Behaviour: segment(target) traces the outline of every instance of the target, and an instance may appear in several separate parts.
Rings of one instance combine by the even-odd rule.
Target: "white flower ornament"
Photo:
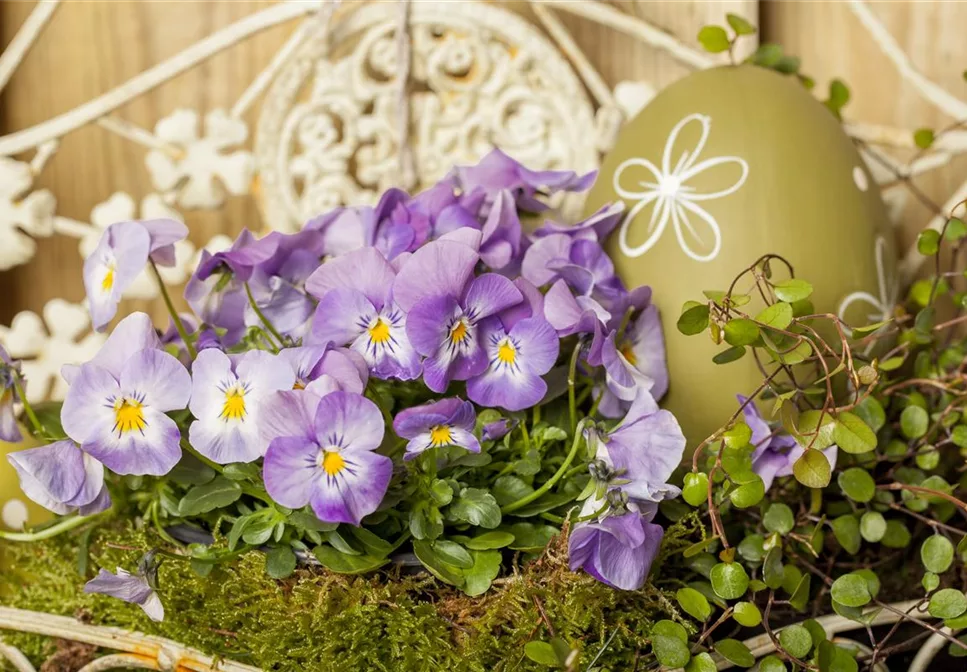
[[[5,270],[28,261],[35,252],[36,244],[31,236],[50,236],[54,231],[54,214],[56,202],[52,193],[46,189],[31,191],[34,177],[30,165],[7,157],[0,157],[0,270]]]
[[[716,258],[721,246],[721,232],[717,222],[698,202],[720,198],[736,192],[744,183],[750,169],[743,158],[728,156],[697,161],[710,133],[711,117],[700,114],[693,114],[685,117],[672,129],[665,146],[660,170],[649,160],[637,157],[628,159],[619,165],[614,173],[613,186],[618,196],[632,202],[637,201],[629,210],[622,222],[619,234],[619,247],[624,254],[631,257],[641,256],[656,244],[671,220],[678,242],[685,254],[696,261],[705,262]],[[687,181],[706,170],[725,164],[737,164],[741,170],[740,178],[730,187],[710,193],[699,193]],[[693,150],[684,150],[673,165],[673,154],[678,136],[691,121],[701,124],[701,136]],[[653,204],[646,240],[638,246],[631,246],[628,241],[630,226],[642,210]],[[640,190],[629,190],[620,185],[622,174],[631,167],[644,168],[654,176],[654,182],[639,182]],[[691,219],[692,214],[704,223],[707,230],[700,235]],[[707,249],[711,238],[711,251],[704,253],[692,249],[695,241]],[[687,240],[686,231],[692,239]]]
[[[899,296],[899,286],[895,278],[887,276],[885,265],[885,256],[887,248],[887,240],[882,236],[877,236],[875,243],[875,260],[877,272],[879,297],[864,291],[854,292],[846,296],[840,304],[837,314],[841,320],[845,320],[845,316],[850,306],[857,302],[868,305],[872,310],[867,314],[867,318],[871,324],[887,320],[891,318]]]

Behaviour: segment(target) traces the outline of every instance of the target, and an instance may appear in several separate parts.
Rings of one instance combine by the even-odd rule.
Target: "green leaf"
[[[687,633],[683,626],[670,620],[660,620],[653,626],[651,634],[651,641],[654,653],[659,663],[668,668],[680,668],[687,664],[690,658]]]
[[[727,430],[723,435],[723,439],[727,447],[731,449],[738,449],[743,448],[748,445],[752,437],[752,432],[750,427],[744,421],[737,421],[734,425]]]
[[[501,512],[494,496],[484,490],[473,488],[464,488],[457,499],[452,502],[447,510],[449,514],[453,519],[490,529],[497,527],[501,521]]]
[[[764,542],[764,537],[759,534],[749,534],[738,544],[738,554],[745,560],[750,563],[756,563],[761,561],[765,555]]]
[[[860,533],[864,540],[874,543],[881,541],[886,532],[887,526],[886,520],[880,512],[870,510],[865,512],[860,519]]]
[[[700,29],[697,37],[699,42],[705,50],[711,53],[718,53],[726,51],[730,48],[730,41],[726,32],[721,26],[705,26]]]
[[[735,318],[726,323],[724,329],[724,338],[727,343],[734,346],[743,346],[750,345],[756,341],[759,337],[759,328],[757,324],[751,320],[746,318]]]
[[[739,346],[734,346],[718,353],[714,356],[712,361],[717,364],[727,364],[736,361],[745,355],[745,347]]]
[[[921,149],[927,149],[935,142],[935,134],[933,130],[928,128],[920,128],[914,132],[913,138],[917,147]]]
[[[530,552],[543,550],[552,538],[561,533],[558,528],[548,525],[525,523],[516,523],[505,529],[516,537],[514,541],[509,547],[513,550],[531,551]]]
[[[527,658],[532,661],[545,666],[559,668],[561,665],[554,647],[549,643],[541,641],[530,641],[525,644],[524,649],[524,653]]]
[[[864,577],[856,573],[850,573],[842,576],[835,580],[832,585],[830,591],[832,599],[848,607],[862,607],[869,603],[872,598],[867,581]]]
[[[700,652],[691,658],[689,662],[685,667],[685,672],[716,672],[717,667],[712,657],[706,652]]]
[[[497,550],[475,550],[471,552],[473,560],[472,566],[464,571],[465,582],[462,588],[463,592],[471,597],[484,594],[490,587],[493,581],[499,574],[502,561],[502,554]]]
[[[220,476],[206,484],[195,487],[188,491],[179,504],[179,511],[182,516],[195,516],[231,505],[241,497],[242,491],[240,486],[235,482]]]
[[[711,614],[711,608],[708,601],[704,595],[695,589],[688,587],[684,587],[679,589],[676,593],[676,598],[681,608],[690,615],[700,621],[704,621],[708,619]]]
[[[797,427],[793,433],[794,437],[801,446],[810,447],[815,450],[824,450],[832,445],[836,422],[830,414],[815,410],[807,410],[800,414]]]
[[[782,301],[791,302],[799,301],[807,298],[812,294],[813,288],[811,284],[803,279],[792,278],[778,283],[773,286],[774,291],[778,299]]]
[[[449,483],[442,479],[436,479],[433,483],[430,490],[430,494],[435,504],[439,506],[445,506],[452,501],[453,491]]]
[[[282,545],[270,549],[266,556],[266,570],[268,575],[274,579],[284,579],[291,575],[295,570],[297,563],[297,558],[291,547],[287,545]]]
[[[473,566],[473,559],[470,554],[464,547],[457,543],[452,541],[440,539],[430,543],[433,552],[443,561],[450,565],[463,569],[467,569]]]
[[[222,475],[232,480],[239,481],[243,481],[247,480],[257,483],[262,483],[262,476],[260,467],[254,463],[232,463],[224,466]]]
[[[927,571],[922,578],[921,583],[926,593],[932,592],[938,588],[940,584],[940,577],[933,572]]]
[[[372,532],[364,528],[350,527],[349,529],[350,533],[365,549],[371,555],[375,557],[385,558],[396,549],[393,545]]]
[[[958,218],[950,218],[947,222],[944,234],[945,241],[956,242],[967,236],[967,223]]]
[[[708,479],[706,474],[701,472],[689,473],[685,475],[682,495],[685,501],[692,506],[697,507],[706,502],[708,494]]]
[[[842,547],[849,553],[854,555],[860,550],[861,544],[861,537],[858,519],[852,514],[847,514],[836,518],[831,521],[831,526],[835,537]]]
[[[737,35],[750,35],[756,33],[756,28],[748,21],[742,17],[732,13],[726,13],[726,19],[729,25]]]
[[[882,404],[878,400],[871,396],[864,399],[854,410],[855,414],[875,433],[885,425],[886,417]]]
[[[918,439],[924,436],[927,432],[929,424],[929,417],[927,411],[920,407],[911,405],[906,407],[902,412],[900,418],[900,422],[901,430],[904,436],[909,439]]]
[[[822,488],[829,484],[831,473],[830,465],[825,455],[818,449],[806,450],[793,466],[793,472],[796,479],[805,486],[812,488]]]
[[[433,542],[418,540],[413,543],[414,553],[426,569],[437,578],[445,583],[461,587],[465,582],[465,575],[460,568],[449,563],[434,550]]]
[[[755,320],[761,324],[781,330],[785,330],[791,323],[793,318],[793,313],[792,306],[786,302],[778,302],[767,307],[756,316]]]
[[[515,535],[509,532],[503,531],[491,531],[476,536],[466,541],[465,545],[468,549],[475,550],[486,550],[497,549],[509,546],[515,542]]]
[[[764,483],[760,477],[756,476],[755,480],[751,482],[743,484],[729,491],[729,499],[736,508],[741,509],[746,509],[756,505],[762,500],[765,494],[765,488]]]
[[[492,493],[498,505],[503,506],[518,500],[534,492],[534,488],[518,476],[510,475],[505,475],[496,479],[492,489]]]
[[[828,97],[824,104],[838,117],[842,109],[848,102],[850,98],[850,93],[848,88],[842,80],[836,79],[832,79],[829,84]]]
[[[722,562],[715,565],[712,569],[709,576],[714,592],[720,597],[727,600],[738,599],[746,593],[749,585],[749,577],[740,563],[726,563]]]
[[[762,569],[762,579],[769,588],[776,589],[782,585],[785,576],[784,567],[782,561],[782,551],[781,546],[777,545],[769,549],[766,553]]]
[[[749,668],[755,664],[755,658],[747,646],[741,642],[733,639],[724,639],[715,642],[714,647],[715,651],[725,659],[738,667]]]
[[[952,643],[949,645],[947,650],[949,655],[954,658],[958,658],[967,657],[967,635],[962,635],[957,638],[957,644]]]
[[[689,308],[684,311],[679,318],[677,323],[677,327],[680,332],[685,335],[695,335],[704,332],[708,326],[709,322],[709,308],[708,304],[700,304]]]
[[[946,619],[959,617],[967,611],[967,599],[961,591],[951,588],[948,588],[940,590],[933,594],[928,604],[928,611],[930,615],[936,618]]]
[[[839,473],[837,480],[839,486],[845,495],[856,502],[864,503],[872,500],[876,492],[875,482],[869,472],[862,468],[857,467],[853,467]]]
[[[260,546],[268,541],[271,537],[277,522],[278,522],[274,516],[258,515],[246,525],[242,534],[242,540],[247,544],[253,546]]]
[[[903,523],[897,520],[888,520],[886,524],[886,530],[880,542],[888,548],[904,548],[910,543],[911,537],[910,532]]]
[[[819,652],[818,659],[820,672],[857,672],[858,668],[857,662],[846,650],[828,641],[825,641],[819,644]]]
[[[794,524],[794,515],[791,509],[788,505],[778,502],[770,505],[763,517],[763,526],[770,532],[785,535],[792,531]]]
[[[954,558],[954,547],[950,540],[940,534],[935,534],[926,539],[921,547],[921,559],[924,566],[928,571],[938,574],[942,574],[948,570],[952,563]]]
[[[770,43],[765,44],[761,44],[751,58],[751,61],[756,65],[764,67],[774,67],[779,61],[783,55],[781,46]]]
[[[800,59],[794,56],[784,55],[773,67],[775,71],[785,74],[795,74],[800,69]]]
[[[201,462],[199,459],[188,453],[183,453],[183,457],[166,476],[176,483],[183,486],[202,485],[208,483],[215,478],[216,474],[215,470]]]
[[[796,658],[803,659],[813,647],[813,642],[812,637],[806,628],[798,624],[794,624],[785,628],[778,633],[780,644],[785,651]]]
[[[787,672],[787,668],[784,662],[779,657],[772,655],[770,655],[760,660],[759,665],[758,672]]]
[[[364,555],[349,555],[341,552],[330,546],[321,545],[313,548],[313,554],[323,566],[331,571],[342,574],[361,574],[370,572],[389,562],[385,559]]]
[[[869,452],[875,449],[877,444],[876,434],[860,417],[852,413],[844,411],[837,416],[833,429],[832,436],[833,442],[847,453],[858,454]]]
[[[734,605],[733,619],[742,626],[747,627],[756,627],[761,623],[762,619],[761,611],[754,603],[748,602],[740,602]]]

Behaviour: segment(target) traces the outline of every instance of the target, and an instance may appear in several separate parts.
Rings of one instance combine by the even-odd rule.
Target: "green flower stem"
[[[106,511],[88,516],[81,516],[77,515],[63,519],[62,521],[44,529],[36,532],[6,532],[0,531],[0,539],[11,541],[24,542],[34,542],[49,539],[79,527],[100,517],[112,511],[112,508]]]
[[[282,336],[271,322],[264,314],[258,306],[250,289],[248,282],[244,283],[246,293],[253,310],[259,319],[277,341],[281,348],[284,344],[284,340]]]
[[[569,414],[572,434],[576,432],[577,422],[577,412],[576,395],[575,391],[577,367],[580,352],[582,344],[579,340],[573,351],[570,361],[567,381],[568,389]]]
[[[37,436],[43,436],[45,433],[43,428],[30,403],[27,399],[19,372],[14,371],[13,382],[16,394],[18,398],[23,405],[24,411],[31,423]]]
[[[565,474],[576,456],[581,443],[583,425],[583,420],[576,428],[572,446],[565,460],[554,474],[539,488],[526,496],[508,504],[501,508],[501,514],[509,514],[529,504],[548,492]]]
[[[158,509],[160,508],[156,500],[150,504],[150,517],[159,535],[167,542],[173,545],[180,547],[183,545],[172,537],[164,528],[159,518]]]
[[[155,262],[149,258],[149,266],[152,271],[167,309],[170,315],[191,359],[196,358],[196,352],[188,333],[181,319],[176,310]]]
[[[536,427],[540,423],[541,419],[541,412],[542,406],[539,404],[533,408],[533,416],[532,425]]]
[[[211,460],[198,452],[186,439],[182,438],[180,443],[183,450],[214,470],[218,473],[222,473],[224,468],[223,466]]]

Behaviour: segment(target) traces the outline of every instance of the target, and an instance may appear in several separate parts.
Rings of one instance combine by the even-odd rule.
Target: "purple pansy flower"
[[[320,521],[333,523],[347,523],[358,526],[363,518],[377,509],[387,489],[393,470],[392,460],[375,452],[382,441],[385,427],[381,413],[373,402],[358,394],[342,391],[335,391],[321,398],[315,406],[297,403],[275,408],[280,417],[270,419],[269,424],[287,428],[287,433],[272,440],[266,453],[263,470],[266,489],[275,501],[286,507],[300,508],[309,503]],[[301,397],[308,400],[318,399],[309,392],[302,392]],[[301,393],[282,392],[283,398],[290,399]]]
[[[174,265],[174,243],[186,237],[187,229],[183,223],[165,219],[157,220],[120,222],[110,225],[104,232],[97,246],[85,261],[83,275],[93,327],[98,331],[103,330],[115,315],[123,293],[143,270],[149,258],[162,265]]]
[[[518,421],[510,418],[499,418],[501,419],[485,424],[482,429],[482,440],[487,441],[495,441],[504,437],[517,426]]]
[[[19,475],[21,488],[28,497],[41,506],[61,516],[76,511],[83,515],[98,513],[110,507],[111,501],[104,482],[104,466],[91,456],[81,451],[73,441],[63,440],[46,446],[10,453],[7,458]]]
[[[251,462],[263,456],[264,447],[259,438],[259,421],[262,399],[279,390],[291,390],[295,382],[294,372],[275,356],[260,350],[249,351],[234,360],[218,349],[208,349],[198,354],[192,368],[192,388],[189,408],[196,419],[189,428],[189,438],[192,445],[199,453],[219,464]]]
[[[362,248],[331,260],[319,267],[309,278],[306,285],[309,292],[320,299],[313,322],[310,344],[349,346],[366,360],[372,374],[379,378],[395,378],[410,380],[419,377],[422,362],[406,335],[406,316],[393,299],[393,288],[396,272],[379,251],[373,248]]]
[[[84,586],[84,592],[108,595],[139,606],[154,621],[159,622],[164,620],[164,608],[157,593],[157,563],[153,552],[148,552],[139,564],[137,572],[133,574],[118,566],[116,575],[102,568],[98,575]]]
[[[562,224],[549,219],[533,232],[533,238],[539,238],[556,234],[564,234],[576,239],[586,239],[603,242],[619,222],[625,210],[624,201],[618,201],[604,206],[584,220],[575,224]]]
[[[409,439],[404,459],[411,460],[430,448],[456,445],[474,453],[480,453],[480,445],[473,432],[477,420],[472,403],[456,398],[447,398],[428,404],[403,410],[396,417],[393,424],[394,430],[401,438]]]
[[[532,407],[541,401],[547,390],[547,384],[542,378],[553,366],[559,354],[559,339],[553,327],[542,318],[528,318],[518,322],[509,332],[498,322],[483,330],[482,338],[489,362],[488,368],[480,375],[470,379],[467,384],[467,394],[470,399],[481,406],[494,407],[499,406],[511,411],[516,411]]]
[[[661,399],[668,390],[669,376],[665,359],[665,347],[657,306],[648,305],[635,320],[628,325],[619,344],[616,332],[611,332],[604,342],[601,359],[606,372],[606,386],[602,392],[604,396],[598,406],[605,417],[618,417],[634,399],[639,389],[647,389],[655,399]]]
[[[744,406],[743,413],[746,423],[752,431],[751,443],[754,447],[752,458],[752,470],[761,477],[766,490],[770,488],[775,478],[793,475],[793,465],[804,454],[804,448],[790,435],[781,430],[774,431],[761,414],[753,401]],[[836,466],[838,455],[838,446],[832,445],[822,451],[833,470]],[[745,404],[747,398],[741,395],[737,395],[740,404]]]
[[[17,420],[14,405],[17,400],[14,377],[19,375],[18,365],[12,360],[5,349],[0,345],[0,441],[15,443],[21,441],[22,435],[17,424]]]
[[[559,278],[545,295],[543,305],[545,318],[557,331],[561,337],[582,333],[595,334],[595,342],[603,337],[604,326],[611,318],[611,314],[594,299],[588,296],[575,296],[564,280]]]
[[[471,280],[479,256],[471,249],[459,243],[441,240],[429,243],[414,254],[401,269],[394,286],[394,294],[402,307],[407,310],[406,333],[415,350],[427,357],[424,363],[424,379],[430,390],[443,393],[452,379],[466,380],[483,372],[488,366],[487,354],[481,339],[482,331],[497,313],[522,301],[523,295],[509,279],[495,274],[485,274]]]
[[[95,364],[107,370],[115,377],[119,377],[124,364],[133,354],[142,350],[158,350],[162,348],[162,343],[149,317],[144,312],[135,312],[122,319],[112,331],[98,352],[87,364]],[[61,370],[61,375],[68,384],[72,384],[81,370],[80,365],[64,365]]]
[[[305,346],[283,349],[278,356],[289,364],[295,377],[293,388],[297,390],[308,389],[315,381],[324,380],[326,388],[339,389],[362,394],[368,381],[368,369],[365,361],[357,352],[344,348],[331,348],[324,346]]]
[[[637,590],[643,585],[659,550],[664,532],[661,526],[652,522],[657,510],[654,505],[640,508],[633,503],[626,506],[626,512],[616,515],[609,512],[596,521],[578,523],[570,533],[569,542],[569,565],[572,571],[582,569],[599,581],[621,590]],[[590,515],[600,508],[604,502],[590,497],[582,508],[581,515]]]
[[[68,374],[70,386],[61,411],[61,420],[66,434],[80,444],[81,448],[117,474],[164,475],[177,463],[181,456],[179,428],[165,413],[186,408],[191,391],[191,379],[186,369],[176,358],[158,349],[158,338],[145,315],[134,314],[123,321],[96,357],[76,370],[70,369]],[[118,336],[130,335],[131,341],[126,342]],[[132,350],[139,345],[148,345],[147,349]],[[112,351],[112,341],[121,346]]]
[[[615,276],[613,263],[598,241],[584,238],[577,238],[558,232],[538,239],[528,249],[524,256],[521,268],[522,275],[537,286],[544,286],[562,277],[578,294],[590,295],[597,286],[607,286]]]
[[[620,489],[634,500],[656,502],[678,494],[678,488],[667,483],[673,472],[680,463],[687,443],[677,420],[669,411],[659,409],[655,401],[646,390],[640,389],[627,414],[616,428],[606,434],[592,429],[592,438],[596,439],[596,457],[623,482]]]

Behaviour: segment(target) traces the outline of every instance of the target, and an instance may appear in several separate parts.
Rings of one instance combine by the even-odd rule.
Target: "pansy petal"
[[[68,391],[61,410],[61,422],[66,434],[77,442],[82,444],[100,435],[105,424],[110,428],[114,421],[114,412],[110,405],[114,398],[120,394],[120,387],[117,380],[105,369],[93,363],[87,363],[81,367]]]
[[[406,332],[411,344],[417,351],[426,356],[432,355],[448,344],[450,323],[456,320],[462,313],[454,297],[447,295],[423,298],[413,306],[407,315],[406,324]]]
[[[254,350],[244,354],[236,367],[236,373],[238,377],[247,387],[246,400],[256,405],[260,399],[276,391],[292,390],[296,381],[294,373],[279,356],[260,350]]]
[[[142,312],[135,312],[125,317],[116,325],[99,351],[90,361],[104,368],[116,378],[120,378],[122,367],[131,355],[139,351],[149,349],[161,349],[161,343],[150,317]]]
[[[313,420],[320,397],[310,391],[302,390],[300,391],[280,391],[265,397],[260,404],[259,423],[260,440],[265,447],[278,437],[299,437],[310,441],[314,436]]]
[[[315,418],[316,436],[321,446],[339,445],[347,452],[376,450],[382,441],[385,429],[383,417],[375,403],[359,394],[342,391],[332,393],[321,399],[316,409]]]
[[[538,374],[544,374],[552,368],[559,354],[559,339],[554,329],[546,320],[539,318],[529,318],[518,323],[510,332],[510,336],[520,343],[520,359],[527,368]]]
[[[568,262],[572,238],[564,234],[554,234],[543,237],[530,246],[524,255],[521,270],[522,275],[530,282],[539,287],[551,282],[557,277],[557,273],[552,268],[553,262],[558,261]]]
[[[312,324],[312,344],[324,345],[330,343],[341,346],[350,343],[367,328],[369,319],[376,315],[375,305],[363,294],[355,289],[342,288],[328,291],[319,303]]]
[[[447,295],[457,298],[461,296],[479,258],[478,253],[471,248],[458,242],[439,240],[427,244],[415,252],[398,274],[393,290],[393,299],[406,313],[420,300],[433,296]]]
[[[122,369],[120,383],[122,391],[126,393],[136,391],[143,395],[144,402],[159,411],[165,412],[185,409],[191,396],[191,378],[184,366],[175,357],[161,350],[144,350],[131,356]]]
[[[547,391],[547,385],[539,375],[527,374],[517,376],[504,374],[489,369],[481,375],[467,381],[467,395],[473,402],[486,407],[501,407],[510,411],[517,411],[532,407],[541,401]]]
[[[224,402],[224,393],[221,389],[237,382],[233,370],[231,361],[225,353],[216,349],[207,349],[198,353],[196,358],[192,365],[192,389],[189,404],[189,408],[194,416],[199,419],[205,419],[211,417],[216,417],[221,413]]]
[[[342,451],[343,466],[338,473],[332,475],[326,474],[315,482],[310,504],[320,520],[333,523],[338,522],[359,526],[363,518],[376,510],[379,506],[387,490],[393,469],[392,462],[389,458],[375,453],[354,451]]]
[[[144,425],[142,429],[117,430],[112,426],[102,424],[98,427],[100,431],[99,435],[83,443],[82,448],[112,471],[121,475],[139,475],[164,476],[178,463],[182,456],[182,451],[180,446],[181,434],[175,422],[161,412],[149,407],[144,407],[143,412]]]
[[[459,427],[452,427],[450,433],[452,444],[462,447],[471,452],[475,453],[479,453],[481,448],[478,440],[471,432]]]
[[[263,469],[263,476],[267,492],[277,503],[290,508],[300,508],[309,503],[317,481],[321,479],[324,473],[318,464],[320,448],[314,441],[303,437],[283,436],[273,440],[269,445],[265,457]]]
[[[85,484],[87,473],[83,459],[83,454],[73,441],[65,440],[47,446],[10,453],[6,456],[18,474],[22,491],[34,502],[60,515],[68,513],[71,509],[70,502],[77,498]],[[103,483],[103,467],[98,466],[101,470],[99,483],[91,484],[98,486],[84,504],[94,499]]]
[[[320,266],[309,278],[306,282],[307,291],[318,298],[324,298],[328,292],[338,289],[352,289],[361,293],[379,310],[388,299],[396,274],[392,267],[382,254],[374,248],[365,247],[332,259]]]
[[[479,276],[471,281],[466,292],[463,303],[466,311],[473,319],[478,319],[496,314],[521,302],[524,297],[511,280],[495,273],[488,273]]]

